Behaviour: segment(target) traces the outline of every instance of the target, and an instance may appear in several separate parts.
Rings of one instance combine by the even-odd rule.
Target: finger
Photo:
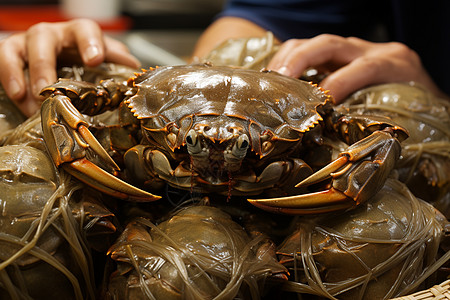
[[[127,47],[119,41],[109,37],[104,37],[100,26],[94,21],[83,19],[73,20],[73,24],[69,25],[69,27],[75,38],[75,42],[78,47],[78,49],[84,63],[89,66],[96,66],[104,61],[108,61],[133,67],[139,67],[140,63],[135,57],[131,55]]]
[[[18,34],[9,37],[0,42],[0,81],[5,90],[6,93],[10,99],[17,103],[19,103],[25,97],[26,89],[24,71],[25,63],[24,59],[26,50],[25,43],[25,34]]]
[[[292,39],[286,41],[282,43],[279,49],[275,54],[269,63],[268,62],[267,68],[271,70],[278,70],[283,67],[285,66],[285,62],[286,58],[287,57],[297,48],[301,46],[304,43],[308,41],[309,40],[303,39]]]
[[[40,104],[32,94],[28,93],[27,94],[20,102],[16,102],[16,105],[19,109],[26,117],[30,117],[40,109]]]
[[[74,44],[68,46],[76,46],[81,56],[82,60],[86,65],[91,66],[95,66],[99,64],[105,60],[105,46],[103,40],[103,34],[101,29],[99,25],[95,22],[91,20],[85,19],[77,19],[72,21],[67,25],[66,30],[68,35],[73,37],[72,41]]]
[[[119,41],[109,37],[104,37],[105,49],[106,52],[105,57],[106,61],[124,65],[129,66],[133,68],[139,68],[141,65],[138,59],[131,54],[128,49],[126,45]]]
[[[403,67],[403,71],[399,71],[401,67],[394,61],[396,60],[385,59],[381,57],[359,57],[347,65],[337,70],[325,78],[320,84],[324,89],[329,90],[335,101],[338,104],[342,102],[352,93],[369,85],[377,84],[395,81],[401,81],[405,77],[403,72],[408,73],[408,71]]]
[[[56,80],[56,57],[61,43],[57,35],[53,30],[53,26],[49,23],[40,23],[33,26],[27,31],[26,38],[30,81],[32,94],[37,99],[39,98],[39,94],[42,89]]]
[[[278,68],[274,70],[293,77],[298,77],[309,67],[316,67],[324,64],[341,65],[347,64],[357,57],[361,55],[365,49],[361,47],[349,39],[333,35],[323,34],[302,43],[280,60]]]

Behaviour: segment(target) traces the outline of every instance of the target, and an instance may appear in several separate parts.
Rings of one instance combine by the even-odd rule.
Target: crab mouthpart
[[[186,136],[186,146],[191,159],[191,169],[200,175],[205,180],[213,184],[219,184],[225,182],[229,182],[230,174],[234,174],[240,171],[242,162],[245,158],[250,144],[248,136],[246,134],[242,134],[228,141],[212,141],[199,134],[193,129],[191,129]]]

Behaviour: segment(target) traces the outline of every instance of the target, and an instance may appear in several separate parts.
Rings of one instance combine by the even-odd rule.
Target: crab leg
[[[357,204],[343,193],[333,188],[329,190],[312,193],[279,198],[263,199],[247,199],[250,203],[264,210],[272,212],[276,212],[294,215],[300,215],[324,213],[348,209],[355,206]]]
[[[82,158],[62,166],[67,172],[89,185],[105,193],[122,199],[136,201],[152,201],[160,199],[161,197],[152,194],[135,187],[125,182],[100,168],[85,158]]]

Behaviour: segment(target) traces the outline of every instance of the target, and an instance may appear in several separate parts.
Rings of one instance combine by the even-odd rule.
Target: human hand
[[[295,39],[289,40],[282,44],[279,50],[268,65],[267,68],[292,77],[300,77],[307,68],[312,67],[320,72],[329,73],[319,84],[324,90],[329,90],[336,103],[340,103],[352,93],[368,85],[392,82],[399,82],[414,81],[423,85],[437,96],[448,98],[437,86],[425,70],[417,53],[403,44],[395,42],[385,43],[375,43],[352,37],[346,38],[334,35],[325,34],[309,39]]]
[[[67,22],[49,23],[39,23],[31,27],[26,31],[12,35],[0,41],[0,81],[10,99],[14,102],[25,115],[29,116],[39,109],[40,103],[39,93],[42,88],[56,81],[57,77],[56,69],[58,60],[75,63],[80,62],[90,66],[95,66],[104,61],[112,62],[138,68],[140,64],[136,58],[130,54],[126,46],[119,41],[103,35],[100,26],[93,21],[85,19],[76,19]],[[28,84],[24,71],[27,67],[29,71],[29,80]]]

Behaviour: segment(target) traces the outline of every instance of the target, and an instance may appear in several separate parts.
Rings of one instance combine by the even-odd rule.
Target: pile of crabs
[[[447,279],[449,266],[450,168],[450,102],[435,97],[425,89],[413,83],[384,84],[363,89],[350,96],[342,105],[336,106],[328,93],[309,81],[285,77],[275,72],[260,69],[275,50],[269,36],[257,39],[234,40],[219,47],[205,58],[209,63],[152,68],[138,73],[118,65],[105,64],[96,68],[64,67],[59,70],[60,80],[42,91],[45,101],[39,114],[24,120],[4,94],[0,94],[0,108],[9,113],[0,118],[0,299],[216,299],[390,299],[428,288]]]

